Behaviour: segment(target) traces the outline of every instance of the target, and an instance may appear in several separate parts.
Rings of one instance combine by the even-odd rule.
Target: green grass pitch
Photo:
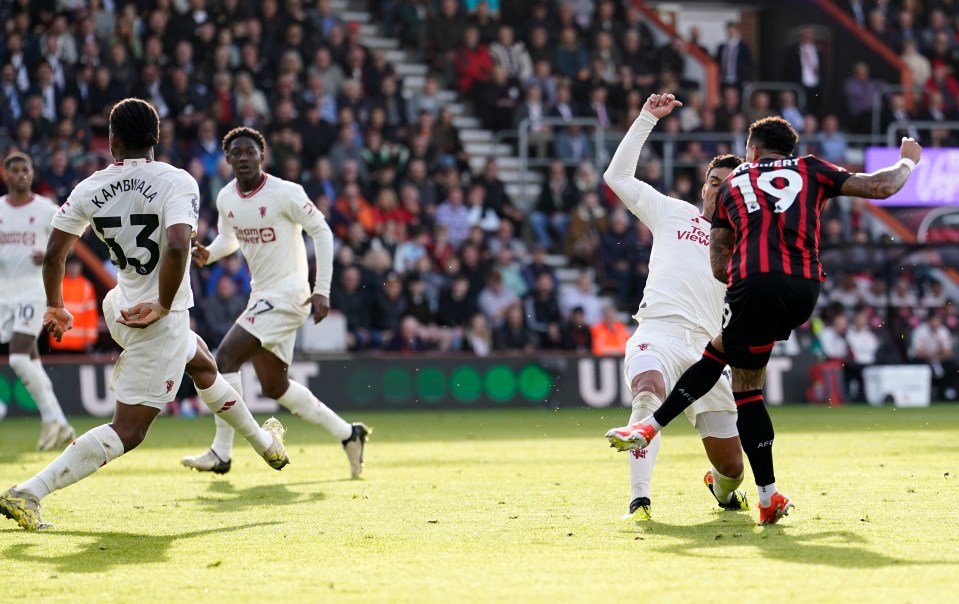
[[[48,497],[42,511],[55,528],[45,533],[26,533],[7,520],[0,521],[0,594],[4,601],[39,602],[592,602],[615,600],[642,602],[953,602],[959,583],[959,406],[938,406],[923,410],[788,407],[774,409],[778,485],[796,502],[796,510],[778,526],[758,528],[756,512],[719,511],[700,480],[708,465],[693,430],[681,420],[667,431],[653,483],[653,522],[637,527],[619,520],[628,503],[626,458],[606,446],[603,431],[628,419],[626,410],[550,410],[363,413],[363,419],[374,427],[363,481],[349,481],[346,458],[320,429],[284,415],[292,464],[280,473],[271,470],[238,440],[232,472],[222,478],[190,472],[178,465],[181,455],[199,452],[212,435],[212,420],[159,419],[144,446],[79,484]],[[0,424],[0,487],[32,475],[55,456],[33,452],[38,422],[8,419]],[[747,470],[746,490],[752,504],[756,496]],[[97,422],[83,420],[76,425],[83,431]]]

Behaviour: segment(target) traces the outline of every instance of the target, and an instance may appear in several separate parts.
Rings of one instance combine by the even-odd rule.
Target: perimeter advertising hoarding
[[[475,358],[387,357],[294,362],[290,368],[290,377],[309,386],[311,390],[337,410],[444,409],[470,408],[629,407],[631,399],[623,374],[622,357],[566,356],[517,356],[479,359]],[[70,416],[85,415],[104,417],[112,416],[115,400],[107,386],[113,365],[107,362],[58,363],[46,365],[64,411]],[[770,362],[767,374],[766,399],[771,404],[804,401],[808,370],[816,360],[810,357],[774,357]],[[28,392],[0,357],[0,401],[6,402],[8,416],[36,415],[36,408]],[[260,389],[252,368],[246,367],[243,372],[246,401],[254,413],[274,413],[279,410],[275,401],[259,396]]]
[[[875,200],[876,205],[895,206],[937,207],[947,205],[959,205],[959,148],[930,148],[923,150],[921,160],[900,192],[885,200]],[[865,155],[865,172],[871,172],[888,167],[899,161],[899,148],[881,147],[867,147]]]

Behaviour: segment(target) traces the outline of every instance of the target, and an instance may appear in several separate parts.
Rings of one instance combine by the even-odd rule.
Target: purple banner
[[[888,199],[875,201],[876,205],[937,207],[947,205],[959,205],[959,148],[930,148],[923,150],[920,162],[901,191]],[[865,172],[872,172],[895,164],[899,159],[899,148],[879,147],[868,147],[865,154]]]

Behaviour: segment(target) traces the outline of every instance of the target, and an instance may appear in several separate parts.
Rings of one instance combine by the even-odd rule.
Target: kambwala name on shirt
[[[152,185],[141,179],[130,178],[123,179],[111,184],[109,188],[103,187],[100,195],[94,196],[91,202],[99,208],[102,208],[105,203],[121,192],[139,192],[146,198],[148,202],[152,202],[158,193],[152,190]],[[103,199],[100,199],[101,195]]]

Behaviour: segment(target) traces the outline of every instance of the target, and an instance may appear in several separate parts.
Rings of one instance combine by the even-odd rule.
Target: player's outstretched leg
[[[337,440],[341,442],[349,462],[352,479],[358,478],[363,470],[363,457],[366,441],[371,430],[362,423],[349,424],[322,402],[306,387],[288,378],[288,364],[269,351],[264,351],[253,358],[253,364],[265,395],[276,400],[279,404],[288,409],[296,416],[310,423],[322,426]]]
[[[77,437],[73,427],[68,423],[53,389],[52,383],[38,358],[33,358],[27,353],[11,353],[9,359],[10,365],[34,400],[41,417],[41,431],[37,445],[37,451],[47,451],[59,449]],[[14,339],[11,343],[11,349],[16,349],[16,340],[29,337],[22,334],[15,334]],[[28,348],[35,345],[31,338]]]
[[[264,423],[262,428],[258,426],[238,392],[218,373],[214,359],[203,341],[197,336],[197,351],[194,357],[186,366],[186,373],[194,380],[199,397],[215,415],[221,418],[240,434],[265,461],[273,468],[279,470],[290,462],[283,444],[284,429],[278,420],[271,418]]]
[[[317,399],[305,386],[290,380],[288,388],[284,394],[276,399],[279,404],[288,409],[295,415],[308,422],[322,426],[335,438],[341,442],[348,459],[352,478],[358,478],[362,472],[363,466],[363,455],[366,442],[370,430],[362,423],[348,423],[322,402]]]
[[[748,510],[748,502],[744,493],[737,490],[744,480],[744,468],[742,447],[737,427],[738,415],[733,409],[721,410],[703,410],[695,416],[695,426],[700,435],[708,458],[712,464],[712,468],[704,475],[704,483],[716,500],[719,506],[726,510]],[[723,393],[725,398],[731,394],[727,386]]]
[[[16,522],[23,528],[29,530],[43,530],[51,526],[40,519],[40,501],[54,491],[64,488],[89,476],[111,461],[134,449],[143,441],[151,424],[159,412],[159,407],[150,405],[129,405],[118,401],[112,424],[98,426],[76,439],[52,462],[31,479],[9,489],[0,496],[0,513]]]

